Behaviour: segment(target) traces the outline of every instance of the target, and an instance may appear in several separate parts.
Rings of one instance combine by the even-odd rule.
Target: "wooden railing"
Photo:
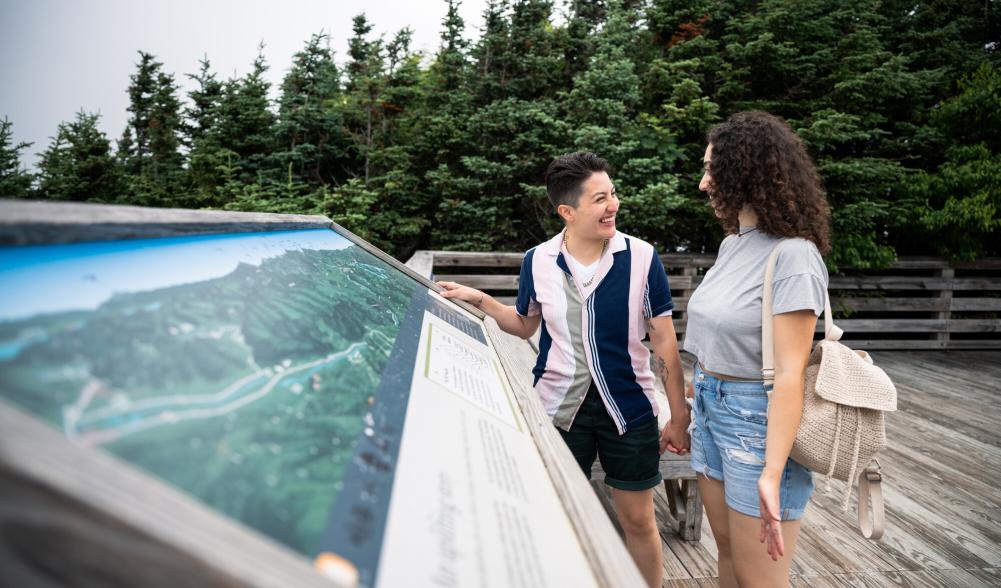
[[[884,271],[862,271],[846,268],[831,276],[830,289],[836,322],[845,332],[844,340],[854,347],[868,349],[1001,349],[1001,259],[993,258],[959,263],[933,258],[903,258]],[[518,273],[524,253],[459,252],[455,251],[418,251],[410,261],[427,268],[425,275],[458,282],[487,291],[504,303],[513,304],[518,285]],[[662,254],[675,305],[675,327],[682,338],[686,321],[685,310],[691,294],[715,259],[715,255]]]

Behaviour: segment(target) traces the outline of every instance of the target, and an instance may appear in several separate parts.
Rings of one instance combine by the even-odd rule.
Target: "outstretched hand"
[[[482,304],[485,295],[482,291],[450,281],[437,281],[436,284],[444,289],[439,293],[443,298],[456,299],[464,301],[478,307]]]

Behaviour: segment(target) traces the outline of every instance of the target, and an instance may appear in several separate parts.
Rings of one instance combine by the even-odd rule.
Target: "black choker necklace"
[[[758,227],[754,226],[755,227],[750,227],[745,230],[742,231],[738,229],[737,237],[741,237],[757,230],[758,230]]]

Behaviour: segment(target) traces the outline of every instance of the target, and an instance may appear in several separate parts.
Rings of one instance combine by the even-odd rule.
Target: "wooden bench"
[[[665,452],[661,460],[661,472],[671,514],[676,522],[676,530],[683,540],[696,542],[700,540],[703,514],[703,504],[701,495],[698,488],[695,471],[691,468],[689,455],[681,456]]]

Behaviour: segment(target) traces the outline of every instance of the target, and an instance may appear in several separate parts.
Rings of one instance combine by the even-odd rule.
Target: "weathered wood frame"
[[[180,584],[234,586],[345,586],[319,576],[305,559],[260,534],[218,514],[170,486],[111,456],[73,445],[53,429],[0,400],[0,529],[16,529],[35,538],[40,559],[25,560],[24,545],[0,542],[0,562],[28,585],[53,585],[51,577],[38,574],[42,566],[71,566],[64,573],[95,574],[107,585],[176,586]],[[324,217],[314,216],[143,208],[139,207],[0,200],[0,245],[31,245],[224,233],[331,228],[429,288],[440,289],[427,278],[419,256],[410,268]],[[514,346],[490,318],[483,321],[556,489],[600,587],[639,586],[643,580],[598,500],[531,389],[530,372],[523,363],[535,361],[530,349]],[[77,555],[60,558],[50,550],[64,537],[73,539]],[[461,305],[476,316],[485,317],[476,307]]]

